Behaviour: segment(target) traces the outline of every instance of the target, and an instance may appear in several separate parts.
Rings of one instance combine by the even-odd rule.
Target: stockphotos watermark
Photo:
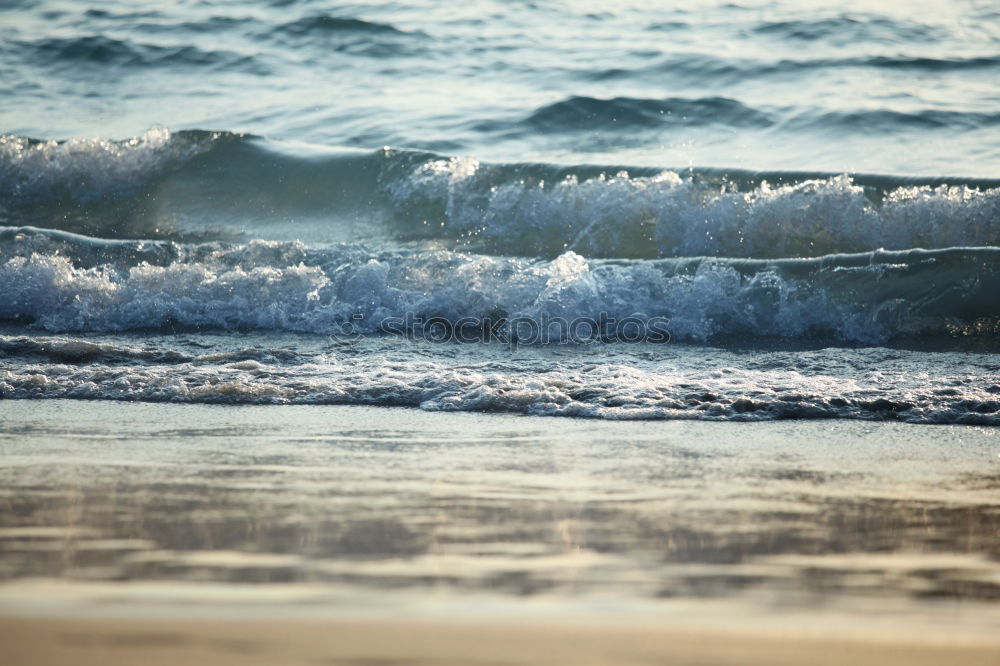
[[[502,315],[479,317],[463,317],[453,320],[440,316],[426,316],[408,312],[402,317],[383,318],[376,326],[366,323],[366,315],[356,314],[331,334],[331,339],[337,343],[355,340],[363,336],[363,331],[389,333],[434,343],[499,343],[509,345],[513,350],[519,345],[581,344],[600,342],[638,343],[642,342],[661,343],[670,342],[669,319],[661,317],[648,317],[638,314],[618,319],[603,312],[594,317],[579,317],[568,319],[543,312],[534,317],[522,316],[509,317]]]

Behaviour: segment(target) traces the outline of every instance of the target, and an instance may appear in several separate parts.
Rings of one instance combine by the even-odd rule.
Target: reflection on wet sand
[[[8,402],[0,443],[6,463],[0,472],[0,577],[4,581],[51,579],[113,585],[130,581],[335,585],[373,594],[390,590],[556,596],[563,599],[597,593],[625,599],[709,599],[751,595],[783,607],[818,608],[839,600],[895,599],[915,606],[935,600],[994,602],[1000,597],[1000,512],[995,468],[976,472],[996,448],[993,432],[900,426],[728,425],[599,424],[470,415],[449,416],[357,408],[182,408],[188,428],[156,431],[138,426],[163,406],[82,404],[80,413],[63,413],[76,427],[60,429],[57,415],[36,433]],[[296,419],[276,425],[271,415]]]

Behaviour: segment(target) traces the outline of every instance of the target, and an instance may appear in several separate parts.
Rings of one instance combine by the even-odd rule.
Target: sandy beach
[[[1000,664],[997,549],[997,433],[988,429],[835,422],[734,423],[621,423],[352,407],[237,407],[70,401],[0,401],[2,468],[0,544],[0,659],[5,664],[512,664]]]
[[[250,623],[134,622],[101,622],[78,620],[4,620],[0,621],[0,653],[8,666],[52,666],[64,664],[111,666],[141,663],[153,666],[182,663],[194,665],[263,664],[354,666],[452,665],[485,666],[589,666],[661,664],[665,666],[830,665],[855,664],[859,666],[887,664],[986,666],[1000,663],[1000,641],[946,643],[930,640],[859,639],[841,636],[817,637],[720,632],[711,629],[683,630],[652,626],[631,627],[446,623]]]

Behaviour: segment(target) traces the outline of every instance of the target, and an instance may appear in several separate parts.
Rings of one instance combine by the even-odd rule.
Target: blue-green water
[[[253,2],[4,2],[0,118],[1,131],[43,139],[82,137],[128,138],[155,126],[248,132],[275,140],[368,150],[385,145],[475,156],[481,160],[644,165],[658,167],[714,166],[732,168],[1000,177],[1000,149],[997,144],[1000,16],[991,2],[739,2],[677,3],[561,1],[444,3],[416,0],[353,3],[257,0]]]
[[[203,3],[20,2],[0,8],[0,396],[210,402],[371,404],[619,418],[856,418],[995,425],[1000,417],[1000,363],[995,354],[1000,314],[1000,14],[990,2],[759,3],[409,2],[325,3],[304,1]]]

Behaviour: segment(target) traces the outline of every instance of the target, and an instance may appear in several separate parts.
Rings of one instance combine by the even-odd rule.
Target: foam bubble
[[[685,419],[755,421],[789,418],[841,418],[936,423],[1000,424],[1000,390],[989,360],[974,354],[944,356],[938,369],[927,365],[926,353],[883,349],[761,353],[754,356],[701,347],[647,345],[571,355],[513,354],[497,346],[441,349],[440,345],[380,338],[368,341],[361,349],[326,349],[314,344],[291,362],[266,349],[247,350],[248,354],[215,353],[196,358],[173,357],[168,360],[133,355],[128,365],[109,365],[86,360],[38,365],[21,356],[0,372],[0,399],[74,398],[241,404],[352,404],[415,407],[431,411],[502,411],[537,415],[619,419]],[[35,343],[50,348],[71,346],[72,339],[41,339]],[[103,361],[136,351],[124,348]],[[0,347],[11,347],[11,341],[0,335]]]
[[[996,316],[1000,263],[997,250],[979,249],[830,256],[822,259],[764,262],[724,260],[595,261],[569,251],[548,262],[437,251],[371,254],[351,245],[312,250],[297,243],[255,241],[245,245],[182,246],[176,261],[165,264],[79,266],[62,253],[13,256],[0,265],[0,281],[9,287],[0,299],[0,319],[27,322],[51,331],[116,331],[177,326],[229,329],[253,328],[331,334],[350,330],[365,334],[412,331],[434,318],[459,327],[489,320],[529,320],[545,328],[551,320],[600,322],[596,331],[600,336],[623,337],[615,326],[628,318],[648,332],[658,322],[668,320],[671,338],[704,341],[719,336],[747,335],[793,338],[817,335],[847,342],[879,342],[901,335],[940,335]],[[558,328],[558,340],[569,334]]]
[[[880,204],[848,175],[820,178],[792,184],[772,186],[765,182],[746,191],[714,190],[669,170],[654,176],[631,177],[626,171],[582,180],[573,174],[551,183],[539,177],[501,178],[497,169],[467,158],[429,161],[414,168],[408,177],[388,181],[385,187],[398,215],[428,223],[427,234],[454,238],[479,250],[520,254],[556,254],[567,250],[598,257],[715,256],[771,258],[819,256],[832,253],[923,247],[980,246],[1000,244],[1000,232],[992,222],[1000,213],[1000,189],[979,190],[963,186],[902,187],[891,190]]]
[[[151,179],[199,151],[212,136],[204,135],[205,141],[195,140],[195,135],[188,133],[182,138],[165,128],[157,127],[123,142],[100,138],[75,138],[64,141],[34,141],[25,137],[9,135],[0,136],[0,199],[11,205],[18,206],[64,198],[79,204],[86,204],[106,197],[131,195]]]

